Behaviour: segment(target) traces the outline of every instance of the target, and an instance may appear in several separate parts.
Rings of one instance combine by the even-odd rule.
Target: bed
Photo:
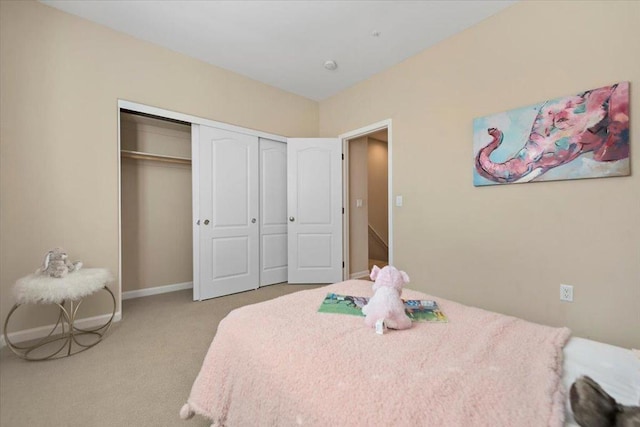
[[[631,351],[587,340],[571,338],[568,328],[554,328],[475,308],[407,289],[403,293],[404,299],[435,299],[449,319],[449,323],[414,323],[411,329],[378,334],[365,326],[361,317],[316,312],[327,293],[364,296],[371,296],[371,282],[351,280],[327,286],[303,291],[232,311],[220,324],[186,403],[179,413],[185,420],[197,413],[211,420],[215,427],[255,425],[285,426],[306,425],[393,426],[400,425],[487,426],[574,426],[567,403],[566,390],[578,375],[589,374],[623,404],[637,404],[640,399],[640,362]]]

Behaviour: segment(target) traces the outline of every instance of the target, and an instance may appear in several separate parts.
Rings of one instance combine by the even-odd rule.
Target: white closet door
[[[287,242],[287,153],[286,143],[260,138],[260,278],[260,285],[263,286],[287,281],[287,267],[288,263]]]
[[[343,274],[342,241],[342,141],[336,138],[310,139],[295,138],[287,140],[288,206],[288,249],[289,257],[288,279],[289,283],[334,283],[342,280]]]
[[[198,164],[199,184],[199,269],[199,294],[198,299],[206,299],[257,288],[259,277],[258,267],[259,257],[258,190],[258,137],[200,125],[199,131]]]

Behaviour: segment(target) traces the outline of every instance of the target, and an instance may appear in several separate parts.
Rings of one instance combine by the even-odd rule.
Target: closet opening
[[[121,108],[119,113],[120,125],[121,258],[121,272],[120,276],[122,299],[127,299],[174,291],[193,287],[192,199],[191,136],[191,123]]]
[[[375,217],[376,213],[367,214],[365,225],[366,249],[353,255],[364,258],[364,267],[350,268],[349,231],[349,215],[371,204],[369,193],[349,198],[349,161],[340,162],[349,159],[348,141],[367,136],[367,146],[386,142],[387,160],[387,225],[371,225],[373,263],[393,262],[393,236],[391,200],[392,176],[391,170],[392,136],[390,119],[332,138],[290,138],[118,99],[119,198],[120,202],[119,271],[120,286],[118,300],[139,297],[192,288],[194,301],[242,291],[228,283],[226,288],[218,282],[238,278],[238,284],[250,289],[287,280],[296,283],[330,283],[369,272],[369,216]],[[301,248],[284,242],[292,236],[292,224],[308,225],[307,216],[317,215],[321,207],[330,207],[331,219],[321,232],[332,237],[323,239],[318,243],[328,245],[319,252],[315,243]],[[292,185],[300,182],[322,187],[321,194],[331,198],[318,207],[318,197],[308,197],[289,206],[287,193],[298,194]],[[231,232],[242,225],[253,233],[258,229],[260,245],[242,243],[250,240],[237,233],[223,236],[222,232]],[[303,150],[306,162],[301,174],[290,174],[288,161]],[[224,185],[229,182],[254,184],[246,187],[252,197],[239,196],[238,186]],[[318,276],[298,278],[292,275],[302,268],[312,270]],[[310,155],[308,147],[325,155]],[[366,168],[376,171],[386,168],[378,165]],[[353,221],[354,227],[361,227],[362,221]],[[304,231],[316,237],[320,231]],[[385,191],[383,185],[371,184],[376,187]],[[275,188],[282,194],[274,198]],[[250,204],[240,202],[252,199]]]
[[[286,137],[250,129],[124,100],[118,100],[119,250],[119,279],[118,306],[125,299],[141,297],[193,288],[193,300],[200,300],[240,291],[236,287],[226,288],[220,283],[206,282],[209,276],[226,280],[236,276],[238,283],[248,289],[255,289],[264,285],[286,281],[287,253],[281,247],[286,235],[286,186]],[[254,231],[259,230],[261,245],[250,245],[252,255],[258,250],[258,256],[242,257],[240,253],[247,246],[235,226],[244,222]],[[251,185],[252,209],[247,210],[237,184],[256,180],[259,171],[260,192]],[[217,231],[233,235],[216,236]],[[282,196],[275,197],[276,187]]]

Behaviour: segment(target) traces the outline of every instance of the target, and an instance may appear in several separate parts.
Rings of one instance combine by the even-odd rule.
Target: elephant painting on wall
[[[474,186],[558,180],[629,175],[629,82],[621,82],[616,84],[586,91],[575,95],[549,100],[538,104],[480,118],[474,120]]]

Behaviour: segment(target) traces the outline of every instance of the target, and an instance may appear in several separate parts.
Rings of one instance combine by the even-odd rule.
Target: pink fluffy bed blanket
[[[389,426],[412,425],[437,426],[563,426],[565,392],[562,385],[562,349],[570,334],[569,329],[547,327],[511,317],[463,305],[407,289],[403,293],[404,299],[436,299],[450,323],[414,323],[411,329],[378,334],[364,325],[364,317],[316,312],[328,292],[359,296],[371,296],[371,282],[352,280],[328,286],[299,292],[235,310],[222,320],[193,386],[189,399],[180,412],[182,419],[197,413],[211,419],[214,426]]]

